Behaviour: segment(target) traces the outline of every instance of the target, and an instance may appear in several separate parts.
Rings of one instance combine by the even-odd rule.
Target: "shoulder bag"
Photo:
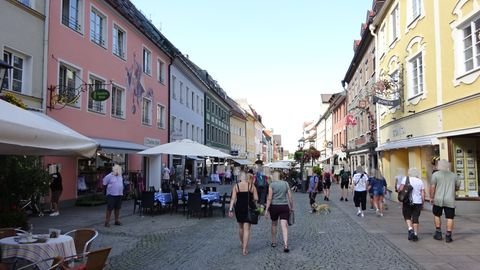
[[[258,224],[259,215],[257,209],[251,207],[250,194],[250,185],[248,185],[247,195],[248,197],[247,202],[248,200],[247,211],[247,222],[251,224]]]
[[[402,190],[399,191],[398,194],[397,198],[399,202],[407,202],[410,200],[410,196],[413,189],[413,188],[410,184],[409,177],[407,176],[405,184]]]
[[[289,214],[288,225],[291,226],[295,224],[295,216],[293,211],[290,211]],[[288,183],[285,183],[287,188],[287,193],[288,195],[288,190],[289,188]],[[288,200],[288,197],[287,198]]]

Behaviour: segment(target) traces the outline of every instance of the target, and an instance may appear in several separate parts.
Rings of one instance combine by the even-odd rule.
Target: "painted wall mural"
[[[143,79],[143,73],[142,66],[136,59],[136,54],[134,51],[133,56],[133,62],[130,68],[126,67],[125,66],[127,78],[127,93],[131,93],[132,97],[132,106],[131,111],[134,115],[137,111],[137,109],[141,110],[144,96],[152,101],[154,96],[152,88],[145,89]]]

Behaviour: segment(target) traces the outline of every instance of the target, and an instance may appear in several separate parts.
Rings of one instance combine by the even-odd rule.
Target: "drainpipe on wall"
[[[171,116],[170,118],[171,110],[171,102],[170,97],[171,89],[171,68],[172,64],[175,59],[175,55],[174,57],[173,55],[171,63],[168,66],[168,72],[167,76],[168,80],[168,85],[167,90],[168,88],[167,101],[168,108],[167,113],[167,142],[165,143],[169,143],[170,141],[170,122]],[[167,160],[166,165],[169,169],[171,167],[170,160],[170,155],[167,155]]]
[[[375,32],[376,28],[373,24],[369,24],[369,30],[371,34],[374,38],[375,52],[375,81],[377,81],[379,77],[379,71],[378,73],[379,68],[378,61],[378,52],[377,48],[378,48],[377,44],[378,38],[377,34]],[[380,144],[381,140],[380,134],[379,117],[379,106],[377,102],[375,105],[375,120],[376,130],[377,128],[376,136],[377,146]],[[377,167],[381,168],[380,167],[381,159],[378,158],[378,156],[381,154],[379,153],[378,152],[377,156]]]
[[[49,16],[50,0],[46,0],[45,3],[45,9],[44,16],[45,14],[44,32],[44,36],[43,43],[44,47],[43,62],[43,79],[42,86],[43,84],[42,95],[42,101],[41,110],[46,114],[47,91],[47,89],[48,85],[47,80],[48,71],[47,73],[48,66],[48,56],[49,27],[48,29],[49,21]]]

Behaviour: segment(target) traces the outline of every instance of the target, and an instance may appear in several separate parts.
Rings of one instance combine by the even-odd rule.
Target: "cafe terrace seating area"
[[[35,234],[14,228],[0,228],[0,270],[42,270],[51,269],[74,270],[102,270],[106,265],[111,247],[105,247],[94,250],[90,250],[91,245],[94,240],[98,236],[98,232],[92,228],[79,228],[63,234],[56,229],[51,229],[43,234]]]
[[[228,205],[230,197],[227,193],[222,194],[213,186],[198,187],[193,190],[178,189],[174,186],[167,189],[155,190],[153,187],[146,191],[136,193],[134,200],[134,205],[133,214],[143,215],[174,214],[180,213],[186,216],[186,218],[197,217],[211,217],[217,214],[217,211],[220,216],[225,217],[226,209]]]
[[[70,269],[99,270],[104,269],[108,262],[111,247],[97,247],[92,251],[91,246],[100,233],[94,228],[78,228],[64,233],[57,229],[50,229],[33,233],[19,228],[0,228],[0,270],[19,270],[30,269],[34,270],[57,269],[66,270]],[[186,189],[179,189],[175,186],[165,187],[161,190],[156,190],[152,187],[145,191],[136,193],[132,201],[123,202],[133,204],[133,216],[158,216],[162,218],[168,218],[172,215],[183,215],[186,219],[199,218],[225,217],[230,200],[228,192],[220,193],[215,186],[197,186]]]

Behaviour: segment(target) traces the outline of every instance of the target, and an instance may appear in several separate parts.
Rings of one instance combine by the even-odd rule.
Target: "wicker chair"
[[[17,232],[15,228],[0,228],[0,239],[8,237],[16,236],[16,234]]]
[[[54,257],[40,260],[24,266],[17,268],[13,268],[17,270],[22,270],[37,269],[39,265],[45,263],[49,261],[52,261],[51,266],[47,269],[51,270],[56,269],[64,269],[63,265],[64,261],[63,257],[59,256]]]
[[[108,248],[104,248],[84,253],[83,255],[81,256],[86,258],[86,262],[81,264],[76,265],[72,267],[69,267],[65,265],[63,267],[64,270],[78,270],[82,269],[89,270],[103,270],[105,267],[109,254],[111,250],[111,247],[106,247]],[[66,258],[65,259],[68,265],[68,261],[74,258],[74,256]]]
[[[79,259],[82,259],[81,254],[85,254],[90,250],[90,246],[93,241],[98,235],[98,231],[92,228],[80,228],[82,229],[77,229],[70,231],[64,234],[71,236],[74,240],[76,251],[76,253],[81,255],[78,255]]]

